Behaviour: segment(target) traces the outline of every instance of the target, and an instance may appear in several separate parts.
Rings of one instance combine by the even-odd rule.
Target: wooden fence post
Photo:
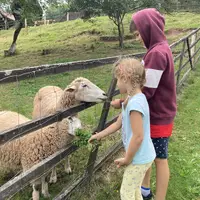
[[[25,28],[27,28],[27,19],[25,17],[25,22],[24,25],[25,23]]]
[[[196,43],[191,49],[191,55],[193,58],[192,59],[193,65],[194,65],[195,61],[195,56],[193,57],[194,54],[195,54],[196,50]],[[197,34],[198,33],[196,33],[192,35],[191,40],[191,45],[192,45],[196,42]],[[195,67],[195,66],[192,66],[194,67]]]
[[[67,11],[66,19],[68,22],[70,18],[69,17],[70,13],[68,12]]]
[[[104,104],[101,115],[98,127],[96,131],[98,132],[104,129],[106,122],[110,107],[110,103],[112,99],[113,95],[113,94],[115,91],[117,80],[113,77],[110,87],[108,91],[108,98]],[[98,145],[94,147],[94,148],[91,152],[88,160],[87,167],[85,171],[85,176],[89,178],[86,180],[90,181],[92,176],[95,163],[97,157],[98,149]]]
[[[193,64],[191,55],[191,51],[189,42],[189,38],[186,39],[187,43],[187,47],[189,59],[191,67],[192,70],[193,68]]]
[[[25,29],[27,35],[28,33],[28,27],[27,18],[25,18]]]
[[[185,52],[186,40],[184,40],[183,43],[183,45],[180,58],[179,67],[176,81],[176,86],[178,92],[178,90],[179,83],[180,77],[181,69],[183,61],[183,59]]]

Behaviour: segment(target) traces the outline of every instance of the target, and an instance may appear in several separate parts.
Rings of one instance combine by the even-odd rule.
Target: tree
[[[124,28],[123,21],[125,14],[129,12],[131,10],[135,9],[133,5],[132,4],[133,0],[104,0],[102,6],[102,10],[114,23],[117,27],[118,28],[119,44],[119,45],[122,49],[124,45]]]
[[[9,6],[13,15],[15,19],[15,30],[12,43],[8,51],[5,51],[5,55],[14,55],[16,50],[16,42],[21,30],[23,27],[25,18],[30,18],[32,19],[37,18],[37,19],[42,17],[42,13],[43,13],[42,9],[38,1],[39,0],[1,0],[0,3],[0,5],[5,7],[5,5]]]
[[[62,16],[63,15],[69,10],[69,8],[68,4],[64,2],[65,3],[50,4],[46,10],[46,15],[47,19],[55,19]]]
[[[73,10],[79,11],[81,10],[85,12],[85,18],[88,18],[102,14],[106,14],[114,23],[117,26],[118,30],[119,42],[119,46],[122,48],[124,44],[124,28],[123,21],[124,17],[127,13],[131,11],[132,12],[140,8],[154,7],[160,10],[162,8],[169,11],[168,6],[172,0],[83,0],[71,0],[69,1],[70,5],[70,9]]]
[[[101,14],[106,14],[114,23],[117,27],[118,28],[119,44],[120,47],[123,48],[124,42],[123,44],[124,38],[124,28],[123,21],[125,14],[132,10],[136,8],[138,4],[138,0],[89,0],[84,0],[86,1],[80,0],[71,0],[70,3],[70,9],[78,11],[83,10],[85,13],[85,19],[89,18],[93,16],[97,16]]]

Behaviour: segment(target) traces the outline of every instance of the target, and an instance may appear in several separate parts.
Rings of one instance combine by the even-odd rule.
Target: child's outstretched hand
[[[116,159],[114,162],[117,166],[119,168],[122,166],[126,166],[130,164],[131,163],[124,158],[118,158],[120,159]]]
[[[91,143],[95,140],[100,140],[100,136],[99,138],[98,133],[97,133],[93,135],[92,135],[88,141],[88,143]]]
[[[116,99],[111,102],[111,106],[116,109],[120,109],[121,107],[121,99]]]

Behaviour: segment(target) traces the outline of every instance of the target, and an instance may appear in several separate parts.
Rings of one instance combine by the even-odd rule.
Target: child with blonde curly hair
[[[124,146],[125,150],[125,154],[124,158],[119,158],[114,161],[118,168],[122,166],[126,166],[120,191],[121,200],[142,200],[141,189],[141,184],[146,172],[151,166],[156,156],[154,147],[150,137],[150,120],[149,109],[147,101],[145,96],[141,91],[145,82],[145,70],[140,61],[132,58],[126,58],[117,62],[115,66],[114,73],[117,80],[117,85],[119,89],[121,94],[127,94],[128,96],[126,100],[122,104],[122,112],[119,116],[116,122],[104,130],[92,136],[89,140],[89,143],[96,139],[99,140],[113,133],[122,128],[122,139]]]

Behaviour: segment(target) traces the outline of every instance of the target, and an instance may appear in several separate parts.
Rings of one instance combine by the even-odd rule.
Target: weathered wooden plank
[[[182,65],[177,71],[176,70],[175,76],[179,75],[181,72],[186,66],[190,61],[188,60],[183,64]]]
[[[200,50],[200,46],[192,56],[190,55],[187,61],[183,64],[181,63],[182,64],[179,68],[175,73],[175,76],[178,76],[182,70],[183,69],[184,69],[186,65],[190,62],[190,59],[193,59]],[[187,50],[186,49],[186,51],[187,51]],[[196,63],[195,62],[195,64],[196,64]],[[187,72],[186,71],[186,73],[187,73]]]
[[[111,83],[107,94],[108,98],[106,102],[104,104],[101,115],[98,127],[97,128],[97,132],[98,132],[102,131],[105,127],[106,122],[110,107],[110,103],[112,99],[113,95],[113,94],[115,91],[117,80],[113,75],[112,81]],[[86,170],[87,176],[89,176],[88,180],[89,178],[89,181],[92,176],[94,166],[98,152],[98,144],[91,152],[89,156],[88,162]]]
[[[174,59],[174,63],[179,60],[182,54],[180,52]]]
[[[200,27],[194,30],[190,33],[176,42],[175,42],[169,46],[172,48],[176,47],[178,45],[183,42],[188,38],[197,33],[200,29]]]
[[[75,113],[79,112],[95,105],[95,103],[83,103],[81,104],[73,107],[69,109],[67,109],[62,112],[57,112],[56,114],[41,118],[41,119],[34,120],[27,123],[22,124],[12,129],[6,130],[2,132],[0,132],[0,145],[2,145],[11,140],[16,139],[25,135],[29,133],[37,130],[41,128],[49,125],[53,123],[63,119]],[[117,95],[119,94],[119,90],[116,90],[113,94],[113,96]]]
[[[56,113],[56,114],[41,118],[41,119],[34,120],[24,124],[21,124],[21,125],[17,127],[0,133],[0,145],[1,145],[7,142],[25,135],[29,133],[39,129],[43,127],[47,126],[55,122],[60,121],[65,118],[79,112],[95,105],[97,104],[95,103],[83,103],[77,106],[74,106],[61,112],[61,111]]]
[[[71,186],[68,186],[62,190],[60,194],[59,194],[53,199],[56,200],[66,200],[70,199],[70,195],[76,190],[76,188],[82,185],[84,184],[82,183],[87,183],[89,178],[88,174],[84,175],[82,176],[78,179],[72,183],[68,184]],[[94,167],[94,173],[100,169],[103,165],[106,162],[122,148],[122,140],[111,147],[102,158],[97,161]]]
[[[119,95],[120,94],[119,90],[117,90],[113,93],[113,97]]]
[[[176,76],[176,84],[179,85],[180,74],[183,60],[185,49],[186,44],[186,40],[183,40],[183,45],[180,58],[179,67],[179,68],[175,74]]]
[[[196,45],[200,40],[200,36],[194,43],[191,44],[193,45],[190,45],[190,49]]]
[[[111,57],[95,59],[94,59],[82,61],[71,62],[54,64],[48,65],[44,65],[32,67],[28,67],[19,69],[14,69],[10,70],[0,71],[0,84],[5,83],[11,82],[15,82],[17,77],[18,82],[19,81],[25,79],[37,77],[47,75],[73,71],[78,70],[82,70],[89,69],[105,65],[114,63],[121,56],[115,56]],[[143,53],[139,53],[135,54],[125,55],[125,56],[142,58],[141,57],[145,54]]]
[[[191,56],[190,57],[187,61],[183,64],[182,65],[175,73],[175,76],[178,76],[178,73],[179,75],[182,70],[183,69],[187,66],[186,65],[190,62],[190,58],[192,60],[200,50],[200,46],[195,53]],[[195,62],[194,64],[196,64]],[[186,73],[187,73],[187,72],[186,71]]]
[[[13,195],[17,192],[19,191],[29,184],[30,182],[31,181],[44,174],[44,169],[48,171],[49,170],[52,168],[64,158],[68,155],[69,155],[77,149],[78,147],[74,145],[73,145],[63,150],[59,151],[48,158],[44,160],[25,172],[21,173],[20,175],[9,181],[7,183],[0,187],[0,199],[2,200],[7,198]]]
[[[43,65],[39,66],[16,69],[0,71],[0,83],[16,82],[16,76],[18,80],[18,81],[29,78],[33,77],[37,77],[51,74],[55,74],[60,73],[73,71],[77,70],[81,70],[88,69],[114,63],[121,56],[112,56],[114,57],[101,58],[97,59],[93,59],[82,61],[71,62],[54,64],[48,65]],[[171,48],[173,48],[194,34],[196,34],[200,29],[200,28],[198,28],[190,33],[190,34],[176,42],[170,45]],[[125,55],[123,56],[142,58],[145,54],[143,51],[142,53]]]
[[[189,38],[187,38],[186,42],[187,40],[187,47],[189,58],[189,60],[190,64],[192,70],[193,68],[193,64],[191,54],[191,50],[189,40]]]
[[[102,165],[106,162],[120,150],[123,146],[123,145],[122,141],[121,141],[117,143],[110,148],[103,158],[102,158],[98,161],[97,162],[95,165],[94,169],[94,173],[100,169],[100,168],[104,166]]]
[[[78,147],[74,145],[69,145],[68,147],[64,149],[57,152],[41,162],[37,164],[30,169],[11,180],[7,182],[7,183],[0,187],[0,200],[2,199],[6,199],[6,198],[11,196],[25,187],[33,180],[47,172],[53,167],[66,157],[78,149]],[[106,123],[105,127],[109,126],[111,124],[115,121],[116,121],[117,117],[114,118]],[[97,129],[96,128],[94,132],[96,132]]]

